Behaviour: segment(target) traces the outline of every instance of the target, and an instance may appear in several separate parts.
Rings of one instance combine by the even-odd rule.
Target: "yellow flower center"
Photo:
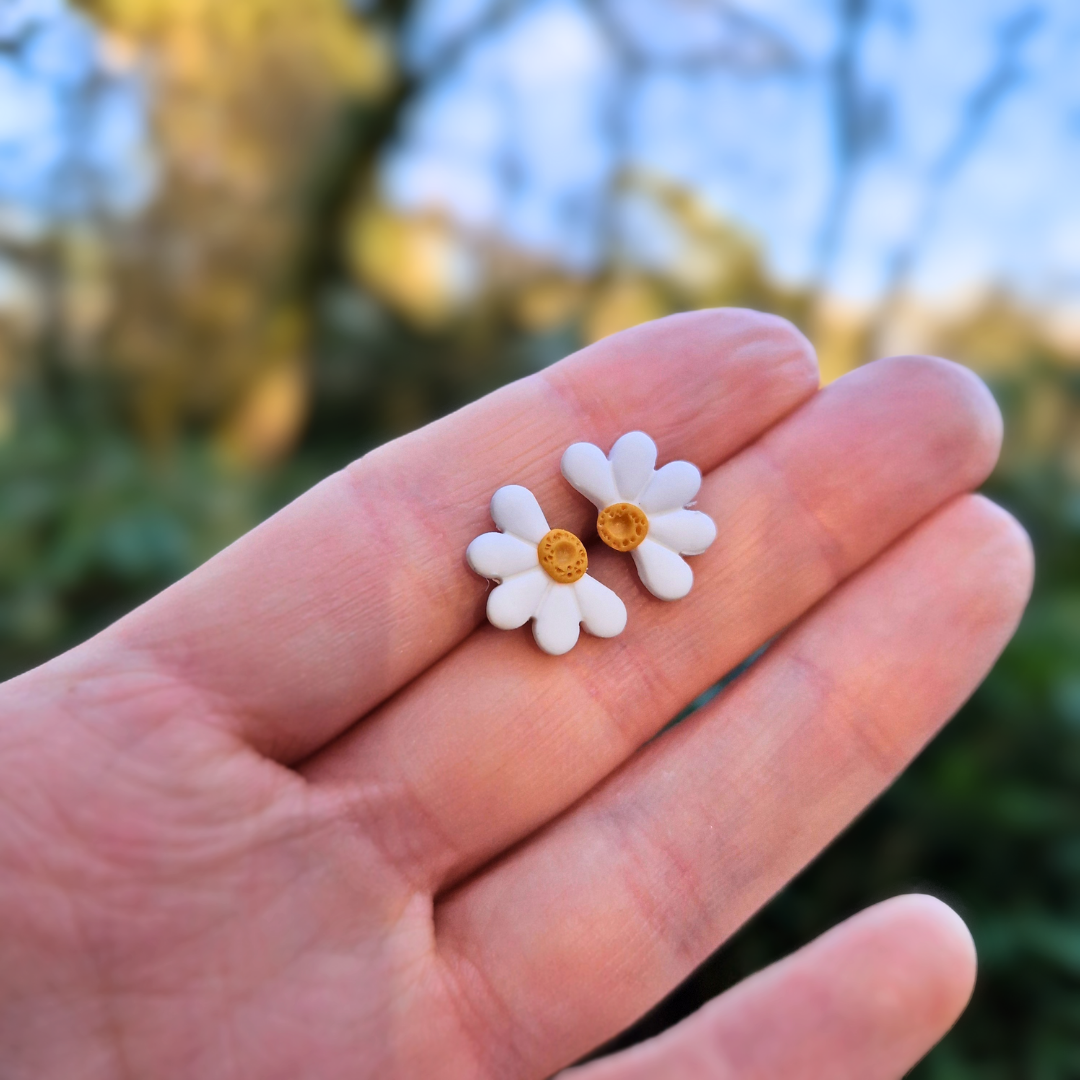
[[[571,584],[577,581],[585,575],[588,565],[587,551],[580,539],[570,532],[562,529],[552,529],[542,538],[537,547],[538,557],[541,565],[551,578],[560,583]]]
[[[649,528],[648,519],[643,511],[631,503],[622,502],[608,506],[600,512],[597,521],[598,534],[605,544],[617,551],[624,552],[632,551],[639,546],[646,537]]]

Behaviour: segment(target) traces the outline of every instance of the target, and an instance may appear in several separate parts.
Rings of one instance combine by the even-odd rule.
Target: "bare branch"
[[[926,196],[918,223],[890,261],[884,298],[875,321],[878,332],[887,325],[908,285],[917,257],[933,230],[945,191],[951,181],[976,148],[1006,97],[1022,80],[1024,74],[1020,59],[1024,47],[1043,21],[1045,12],[1039,5],[1030,5],[1006,20],[997,31],[997,55],[986,76],[973,90],[966,101],[955,133],[929,171]]]
[[[825,211],[817,245],[815,281],[819,291],[824,289],[838,250],[858,172],[864,158],[876,141],[871,134],[879,125],[866,122],[872,110],[867,101],[867,93],[858,75],[858,53],[871,11],[869,0],[841,0],[839,43],[828,73],[835,114],[835,138],[836,174],[831,194]]]
[[[708,8],[714,12],[721,39],[719,43],[703,47],[694,42],[688,42],[686,49],[670,57],[661,56],[649,48],[649,42],[636,39],[625,23],[625,12],[616,3],[588,4],[594,11],[603,16],[602,26],[609,38],[624,52],[631,53],[636,61],[654,71],[668,70],[685,74],[695,74],[703,70],[724,68],[742,75],[774,74],[780,71],[797,72],[805,69],[805,62],[799,53],[781,33],[764,20],[725,0],[681,0],[681,6]]]
[[[519,0],[497,0],[471,22],[446,41],[431,60],[422,67],[426,80],[436,81],[455,69],[471,49],[481,40],[502,26],[511,15],[521,14],[534,4],[530,2],[523,3]]]

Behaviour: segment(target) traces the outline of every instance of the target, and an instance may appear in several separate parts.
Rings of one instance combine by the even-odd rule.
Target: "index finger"
[[[818,384],[816,363],[807,340],[783,319],[730,308],[675,316],[621,333],[368,455],[323,482],[180,582],[81,648],[75,667],[115,667],[118,651],[168,681],[196,690],[211,716],[278,761],[295,761],[313,752],[445,654],[481,622],[487,585],[467,568],[462,554],[470,539],[489,528],[488,503],[495,488],[511,482],[531,487],[552,523],[580,532],[596,512],[561,479],[558,461],[567,445],[582,438],[607,446],[626,431],[642,428],[653,434],[665,459],[685,457],[709,471],[813,394]]]

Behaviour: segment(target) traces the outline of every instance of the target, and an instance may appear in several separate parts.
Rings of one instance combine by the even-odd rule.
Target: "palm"
[[[969,693],[1012,631],[1031,575],[1023,533],[997,508],[966,494],[992,467],[1000,431],[992,402],[973,378],[942,362],[910,360],[874,365],[819,395],[806,344],[781,322],[739,311],[679,317],[623,334],[373,454],[331,478],[178,585],[76,651],[3,687],[0,765],[0,1043],[16,1077],[544,1077],[618,1031],[679,981],[873,798]],[[725,998],[667,1043],[593,1067],[597,1076],[898,1076],[952,1020],[970,985],[971,957],[961,929],[930,902],[901,904],[843,929]],[[593,550],[590,570],[627,600],[629,629],[611,642],[586,638],[565,658],[545,657],[524,631],[502,633],[482,624],[485,585],[464,566],[464,545],[487,527],[487,498],[502,483],[532,487],[552,522],[583,533],[595,513],[557,474],[561,449],[579,438],[607,445],[632,427],[650,431],[665,457],[695,460],[707,475],[698,504],[718,521],[719,540],[695,565],[695,591],[676,605],[653,600],[618,555]],[[650,741],[667,719],[749,653],[795,623],[735,687],[664,738]]]

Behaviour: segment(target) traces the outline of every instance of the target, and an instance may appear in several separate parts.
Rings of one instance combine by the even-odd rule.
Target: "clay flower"
[[[627,616],[624,604],[616,594],[586,573],[588,562],[586,548],[575,535],[563,529],[550,529],[538,502],[529,490],[516,484],[499,488],[491,499],[490,513],[499,531],[482,534],[470,543],[465,556],[471,568],[481,576],[501,582],[488,596],[487,619],[499,629],[514,629],[533,619],[533,633],[539,647],[551,655],[565,654],[577,643],[582,622],[589,633],[599,637],[615,637],[625,628]]]
[[[658,599],[677,600],[688,594],[693,584],[693,572],[682,556],[703,553],[716,538],[716,527],[709,515],[687,508],[697,495],[702,479],[699,468],[686,461],[673,461],[656,470],[657,447],[651,438],[642,432],[631,432],[618,439],[607,458],[593,443],[575,443],[566,450],[561,465],[565,479],[598,507],[597,531],[604,543],[615,550],[632,553],[641,581]]]

